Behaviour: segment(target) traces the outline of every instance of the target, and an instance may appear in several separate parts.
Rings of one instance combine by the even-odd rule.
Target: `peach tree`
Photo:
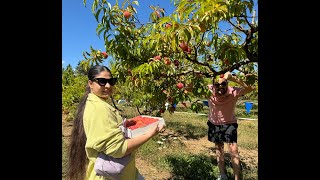
[[[176,9],[171,14],[167,14],[164,8],[157,6],[150,6],[152,12],[149,16],[149,22],[141,22],[138,18],[137,13],[138,1],[123,0],[120,4],[117,0],[113,6],[106,0],[93,0],[91,5],[92,11],[98,23],[96,30],[98,36],[104,40],[105,52],[91,47],[89,52],[84,52],[84,59],[80,65],[86,68],[91,65],[102,63],[105,59],[106,53],[113,58],[111,65],[113,73],[119,77],[118,94],[130,101],[137,107],[147,107],[144,113],[155,111],[159,114],[164,111],[166,102],[170,103],[169,112],[175,112],[174,105],[180,102],[190,101],[192,110],[197,112],[203,108],[203,103],[198,100],[206,98],[210,94],[206,85],[215,77],[228,71],[235,73],[249,84],[257,84],[258,48],[258,23],[254,8],[254,1],[250,0],[170,0]],[[83,0],[85,7],[87,2]]]

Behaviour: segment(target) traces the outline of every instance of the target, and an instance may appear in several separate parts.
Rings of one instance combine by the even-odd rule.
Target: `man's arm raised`
[[[243,95],[249,93],[255,89],[256,88],[252,85],[248,85],[240,79],[238,77],[234,76],[228,71],[228,73],[227,71],[224,75],[224,78],[228,80],[236,83],[242,86],[245,89],[242,89],[239,95]]]

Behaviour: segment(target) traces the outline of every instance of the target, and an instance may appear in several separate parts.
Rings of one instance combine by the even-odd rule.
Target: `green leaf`
[[[149,7],[154,11],[156,10],[154,6],[150,5]]]
[[[149,69],[148,69],[151,75],[153,73],[153,69],[152,66],[149,66]]]
[[[106,27],[101,28],[98,32],[97,35],[100,39],[100,37],[101,32],[102,32],[106,30]]]
[[[105,30],[104,37],[105,44],[109,43],[109,42],[108,38],[113,34],[110,34],[106,35],[106,31]]]
[[[179,38],[176,34],[175,36],[175,43],[177,46],[179,42]]]
[[[92,12],[94,12],[97,8],[99,4],[99,0],[94,0],[94,2],[92,8]]]
[[[178,15],[176,14],[174,14],[173,17],[175,21],[178,21]]]
[[[83,0],[83,4],[86,8],[86,0]]]
[[[139,56],[140,56],[141,52],[140,48],[137,48],[136,51],[136,55]]]
[[[132,4],[134,4],[138,6],[139,6],[139,5],[138,1],[133,1]]]
[[[137,10],[133,7],[132,6],[132,10],[137,14]]]
[[[104,39],[106,43],[108,41],[108,38],[111,34],[108,35],[106,34],[107,33],[107,31],[104,31]],[[106,35],[107,35],[107,36]]]
[[[176,43],[176,38],[172,38],[171,42],[171,46],[174,52],[176,50],[176,46],[177,42]],[[177,36],[176,35],[176,37],[177,37]]]
[[[187,37],[187,42],[189,42],[189,41],[191,37],[191,36],[190,32],[186,29],[184,29],[184,32]]]
[[[124,5],[128,2],[128,0],[124,0],[123,4],[122,2],[122,6],[124,9]]]
[[[110,10],[112,9],[110,8],[112,8],[110,3],[108,1],[107,4]]]
[[[87,58],[85,54],[85,52],[83,52],[83,56],[86,60]]]
[[[99,18],[98,20],[99,16],[100,13],[102,9],[101,7],[94,15],[96,19],[96,20],[99,24]]]
[[[130,39],[127,39],[129,42],[131,46],[133,43],[134,42]]]
[[[201,29],[199,25],[194,25],[194,27],[198,29],[200,32],[201,30]]]
[[[152,40],[151,45],[152,45],[150,49],[150,51],[154,50],[157,44],[153,42],[156,40]],[[150,47],[150,44],[149,45]]]
[[[189,7],[185,9],[184,13],[189,14],[194,10],[195,10],[193,6],[187,6]]]
[[[201,20],[201,22],[205,20],[203,19],[206,19],[207,15],[205,15],[201,18],[200,22]]]
[[[167,23],[171,21],[171,18],[167,16],[160,19],[162,20],[159,21],[159,25],[161,25],[165,23]]]
[[[96,9],[95,3],[93,3],[91,11],[92,11],[93,14],[95,10],[95,7]]]

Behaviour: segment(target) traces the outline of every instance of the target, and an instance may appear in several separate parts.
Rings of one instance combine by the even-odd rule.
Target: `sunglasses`
[[[219,83],[215,83],[214,86],[217,87],[222,86],[226,86],[227,84],[226,80],[225,82],[224,80],[221,84]]]
[[[108,83],[112,86],[114,86],[116,84],[117,80],[117,78],[112,78],[108,79],[104,78],[94,78],[93,81],[98,83],[100,86],[104,86]]]

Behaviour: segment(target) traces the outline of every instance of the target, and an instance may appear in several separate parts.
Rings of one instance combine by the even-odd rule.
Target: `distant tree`
[[[63,68],[62,73],[62,109],[63,109],[65,113],[70,112],[70,110],[74,110],[76,106],[77,103],[79,103],[80,99],[85,91],[85,88],[88,80],[87,79],[86,75],[80,74],[76,74],[71,65],[70,64],[65,68]]]
[[[85,75],[87,75],[87,69],[84,69],[82,65],[81,67],[81,63],[80,61],[77,65],[76,70],[76,74]]]
[[[66,68],[62,70],[62,84],[66,86],[68,85],[72,85],[74,82],[75,75],[71,65],[69,63]]]

